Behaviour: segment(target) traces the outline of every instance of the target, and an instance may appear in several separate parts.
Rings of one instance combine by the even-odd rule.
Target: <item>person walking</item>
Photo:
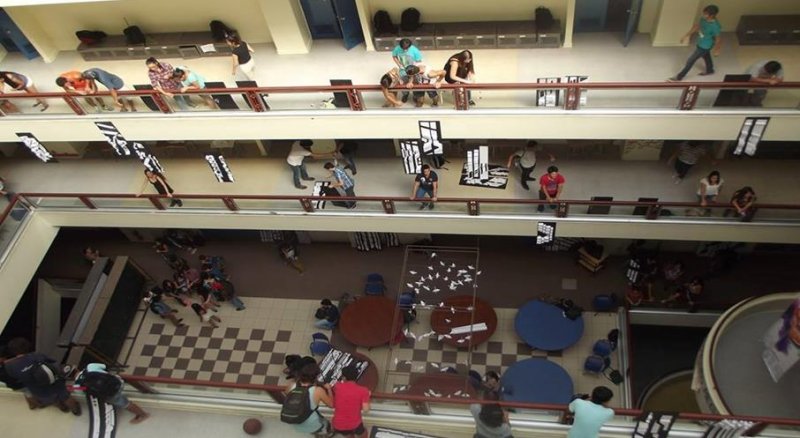
[[[130,424],[137,424],[142,422],[151,416],[137,404],[129,400],[123,393],[124,387],[124,382],[122,378],[117,375],[108,372],[105,364],[99,363],[88,363],[84,371],[78,377],[75,382],[78,387],[90,395],[99,399],[108,404],[120,409],[125,409],[134,414],[134,418],[130,420]]]
[[[568,433],[568,438],[597,438],[602,425],[614,417],[614,411],[606,406],[613,397],[613,392],[608,388],[604,386],[597,386],[593,390],[590,398],[587,396],[573,400],[568,407],[569,411],[574,414],[574,422]]]
[[[701,157],[708,153],[705,143],[697,140],[691,140],[680,144],[668,162],[672,162],[674,167],[675,172],[672,177],[675,184],[681,183],[683,179],[691,168],[699,161]]]
[[[697,34],[698,36],[695,50],[687,60],[683,69],[676,75],[667,80],[671,82],[681,81],[688,73],[698,59],[703,58],[706,66],[705,72],[699,75],[704,76],[714,74],[714,68],[712,56],[718,56],[721,49],[721,27],[716,17],[719,12],[719,8],[715,5],[708,5],[703,9],[701,18],[698,21],[681,40],[683,44],[687,43],[692,35]]]
[[[545,151],[535,140],[529,140],[525,147],[511,154],[508,159],[507,168],[510,170],[513,164],[518,165],[521,173],[520,180],[521,185],[525,190],[529,190],[528,181],[535,181],[536,179],[530,177],[534,170],[537,163],[537,153]],[[556,158],[552,153],[546,152],[549,156],[550,162],[555,162]]]
[[[27,93],[39,93],[38,89],[34,86],[33,80],[29,77],[16,72],[4,71],[0,71],[0,94],[4,94],[6,84],[13,90],[18,91],[24,91]],[[36,98],[36,102],[33,106],[35,107],[40,106],[40,111],[44,111],[48,109],[49,105],[45,99],[40,98]]]
[[[327,162],[324,166],[325,169],[329,171],[334,180],[331,182],[330,186],[336,189],[342,196],[355,197],[354,186],[355,183],[352,177],[350,177],[344,169],[335,165],[331,162]],[[344,201],[348,209],[352,209],[356,207],[356,201],[352,200]]]
[[[231,47],[232,53],[232,75],[236,77],[237,68],[249,80],[254,80],[254,76],[255,62],[252,56],[255,52],[249,44],[241,40],[240,36],[234,35],[229,35],[226,39],[227,44]]]
[[[367,438],[367,431],[363,423],[362,414],[368,412],[370,408],[370,391],[366,388],[356,383],[358,376],[358,369],[353,365],[349,365],[342,369],[342,380],[333,387],[334,416],[332,420],[333,428],[335,432],[349,438]]]
[[[181,88],[180,81],[174,78],[174,69],[172,65],[164,62],[159,62],[155,57],[151,57],[146,60],[146,64],[148,69],[148,76],[153,89],[164,95],[171,96],[181,110],[187,110],[189,106],[194,106],[189,97],[183,95],[173,96],[173,93],[180,92]]]
[[[166,195],[170,200],[170,208],[175,206],[182,207],[183,205],[183,201],[173,196],[174,191],[167,181],[166,177],[162,174],[158,172],[145,169],[144,171],[145,179],[139,192],[136,197],[141,196],[148,183],[152,185],[160,195]]]
[[[407,67],[419,64],[423,61],[422,55],[418,48],[414,45],[411,40],[407,38],[402,38],[393,50],[392,55],[393,60],[397,66],[400,83],[407,84],[410,80],[409,76],[406,72]],[[406,103],[409,96],[409,91],[403,91],[401,99],[402,103]]]
[[[355,161],[355,156],[358,149],[358,143],[353,140],[336,140],[336,149],[338,157],[345,163],[344,169],[349,169],[354,176],[357,172]]]
[[[103,110],[108,111],[113,111],[113,108],[107,106],[100,97],[91,97],[90,81],[83,77],[83,73],[79,71],[69,71],[61,74],[55,81],[58,86],[63,88],[68,93],[76,94],[86,96],[85,100],[96,112],[101,113]]]
[[[431,210],[434,208],[434,202],[437,201],[438,195],[438,175],[433,171],[429,165],[426,164],[422,166],[422,172],[416,175],[411,197],[409,198],[412,200],[424,199],[426,195],[430,198],[432,202],[424,202],[420,205],[419,210],[423,210],[426,207]]]
[[[294,142],[291,148],[286,160],[292,171],[293,175],[293,181],[296,188],[301,189],[306,189],[307,187],[301,184],[300,180],[313,181],[316,179],[309,176],[306,169],[305,160],[306,157],[319,158],[327,156],[323,154],[314,154],[311,150],[313,144],[313,140],[300,140]]]
[[[448,84],[454,84],[459,83],[468,84],[475,83],[475,78],[474,61],[472,53],[468,49],[450,56],[443,69],[446,71],[445,80]],[[474,106],[475,102],[472,99],[471,90],[467,90],[467,98],[470,106]]]
[[[540,200],[547,200],[550,204],[550,209],[556,209],[556,204],[555,203],[559,198],[565,183],[565,178],[559,172],[558,166],[551,166],[547,168],[547,173],[541,176],[540,180],[539,197]],[[544,212],[544,204],[539,204],[537,208],[537,212]]]
[[[96,83],[99,82],[110,91],[114,103],[122,112],[126,112],[129,108],[132,113],[136,111],[133,99],[129,98],[119,98],[118,91],[124,87],[124,81],[118,76],[100,68],[90,68],[82,72],[83,77],[89,82],[89,94],[96,94],[98,90]],[[127,103],[128,108],[125,107]]]

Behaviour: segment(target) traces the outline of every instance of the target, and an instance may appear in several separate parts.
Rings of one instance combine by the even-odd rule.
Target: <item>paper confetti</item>
[[[449,267],[446,271],[446,273],[450,273],[451,271],[451,270]]]
[[[442,261],[439,262],[441,266],[446,266],[444,262]]]
[[[416,275],[418,273],[415,271],[411,270],[408,272],[412,275]]]
[[[433,253],[432,251],[431,258],[433,258],[437,257],[437,255],[434,251]]]
[[[434,270],[433,266],[428,266],[428,270],[432,271]]]
[[[436,363],[432,362],[429,364],[435,368],[439,368],[439,365]]]
[[[463,281],[468,283],[474,281],[471,279],[464,279]],[[464,284],[460,282],[458,282],[461,284]]]
[[[433,276],[429,274],[428,278],[429,280],[433,280],[434,278]]]
[[[439,335],[437,338],[438,341],[440,341],[445,338],[444,337],[443,335]]]
[[[453,262],[450,266],[451,268],[455,268],[456,266],[455,262],[454,264]]]
[[[414,288],[415,293],[418,294],[419,294],[419,288]]]
[[[438,306],[438,307],[442,308],[444,305],[443,301],[442,303],[441,301]]]
[[[420,300],[419,304],[422,306],[426,306],[426,303],[424,301]]]
[[[448,323],[452,322],[451,321],[450,319],[445,318],[445,322]]]
[[[431,290],[430,287],[426,286],[422,286],[425,290],[429,291]]]
[[[476,275],[477,273],[477,275],[481,275],[482,271],[477,271]]]
[[[451,308],[450,309],[452,314],[455,314],[456,313],[455,308],[451,306]]]
[[[475,267],[470,265],[468,265],[467,268],[471,270],[475,270]]]
[[[434,293],[438,293],[440,290],[441,289],[435,288],[431,291]]]
[[[463,343],[467,340],[463,339],[460,339],[455,342],[459,343]]]
[[[443,277],[443,279],[445,282],[449,281],[449,277]]]
[[[436,279],[440,278],[440,275],[437,271],[435,274],[435,278],[438,278]]]
[[[411,283],[407,283],[407,285],[409,288],[413,288],[413,285]]]

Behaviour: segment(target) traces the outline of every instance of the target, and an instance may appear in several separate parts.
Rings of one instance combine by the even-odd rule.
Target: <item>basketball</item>
[[[246,420],[243,424],[243,431],[249,435],[256,435],[260,433],[262,429],[262,422],[255,418],[251,418]]]

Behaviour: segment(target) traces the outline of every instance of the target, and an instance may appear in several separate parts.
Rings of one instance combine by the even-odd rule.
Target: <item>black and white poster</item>
[[[588,80],[588,76],[583,76],[578,75],[578,76],[565,76],[565,82],[570,83],[579,83]],[[580,95],[579,101],[579,105],[582,106],[586,105],[588,100],[587,96],[588,90],[582,89]]]
[[[154,155],[149,150],[146,146],[138,142],[126,140],[112,122],[107,121],[95,122],[96,125],[106,138],[108,143],[113,147],[118,156],[127,157],[134,156],[142,162],[146,169],[163,174],[164,170]]]
[[[86,394],[87,405],[89,408],[90,419],[89,426],[89,438],[114,438],[116,431],[116,414],[114,406],[109,403],[106,403],[93,396]]]
[[[37,158],[46,163],[51,162],[56,162],[53,156],[32,133],[23,132],[21,133],[16,133],[22,142]]]
[[[638,419],[632,436],[635,438],[666,438],[668,435],[677,417],[676,413],[652,412],[645,412]]]
[[[555,222],[539,222],[537,226],[537,232],[536,241],[537,245],[542,245],[549,244],[553,242],[555,238],[556,224]]]
[[[717,422],[709,426],[702,438],[734,438],[744,436],[745,433],[757,423],[747,421],[726,419]]]
[[[401,140],[399,144],[405,173],[408,174],[417,174],[422,172],[421,152],[420,143],[418,140]]]
[[[358,379],[362,375],[369,366],[369,361],[361,360],[351,354],[334,348],[329,351],[320,363],[320,373],[316,380],[321,384],[330,384],[333,388],[340,379],[344,368],[351,365],[356,367],[358,371]]]
[[[422,151],[423,155],[443,155],[443,148],[441,130],[441,125],[439,121],[419,121],[420,138],[422,143]]]
[[[472,149],[467,151],[466,163],[465,163],[467,175],[472,178],[476,178],[481,180],[485,180],[489,179],[489,169],[488,146],[479,146],[478,148]]]
[[[551,89],[547,90],[537,90],[537,106],[550,107],[556,107],[558,104],[560,93],[560,89]],[[561,78],[557,77],[553,77],[549,78],[538,78],[536,83],[548,83],[557,84],[561,82]]]
[[[733,153],[734,155],[738,156],[744,153],[749,156],[754,156],[756,153],[758,145],[762,139],[770,119],[769,117],[746,117],[739,134],[737,145]]]
[[[218,182],[227,183],[231,183],[235,181],[233,175],[228,166],[223,156],[222,155],[206,154],[205,158]]]
[[[396,429],[384,428],[386,427],[373,426],[370,432],[369,438],[439,438],[438,436],[416,433],[409,432]]]
[[[499,165],[488,164],[488,178],[486,179],[474,178],[468,175],[466,164],[464,165],[459,183],[460,185],[481,187],[499,189],[505,189],[508,182],[509,169]]]
[[[312,196],[318,197],[322,197],[327,196],[325,192],[330,185],[330,181],[316,181],[312,192]],[[326,204],[326,200],[316,200],[311,202],[315,209],[324,209]]]

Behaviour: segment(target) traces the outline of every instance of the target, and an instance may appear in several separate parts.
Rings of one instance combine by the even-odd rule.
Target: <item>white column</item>
[[[651,35],[653,47],[686,46],[679,41],[699,18],[700,0],[670,0],[662,2],[654,30]]]
[[[299,0],[259,0],[261,11],[265,19],[278,54],[309,54],[312,42],[311,35]]]

